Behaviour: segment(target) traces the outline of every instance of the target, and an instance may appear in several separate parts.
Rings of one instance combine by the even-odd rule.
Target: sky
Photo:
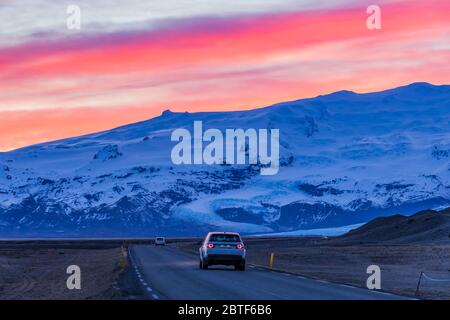
[[[117,126],[158,116],[164,110],[196,112],[251,109],[285,101],[315,96],[341,90],[364,92],[377,91],[419,81],[441,84],[450,84],[450,0],[384,0],[376,1],[354,0],[141,0],[0,0],[0,152],[37,143],[109,129]],[[367,6],[377,4],[381,10],[381,30],[367,29]],[[75,30],[67,29],[68,5],[78,5],[81,10],[81,29]]]

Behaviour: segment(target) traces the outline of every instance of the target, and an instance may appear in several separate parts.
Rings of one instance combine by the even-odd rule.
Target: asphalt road
[[[321,299],[334,300],[380,300],[403,299],[407,298],[383,292],[376,292],[361,288],[310,279],[286,273],[282,273],[248,266],[246,272],[234,271],[233,267],[212,266],[207,270],[199,269],[198,257],[171,247],[157,247],[150,245],[135,245],[130,248],[130,253],[134,268],[141,285],[150,299],[203,300],[217,299],[222,300],[307,300],[312,299],[317,300]]]

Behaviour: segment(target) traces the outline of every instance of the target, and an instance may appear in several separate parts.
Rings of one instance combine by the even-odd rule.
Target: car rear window
[[[215,242],[241,242],[241,240],[239,236],[238,235],[222,234],[214,234],[210,236],[210,241]]]

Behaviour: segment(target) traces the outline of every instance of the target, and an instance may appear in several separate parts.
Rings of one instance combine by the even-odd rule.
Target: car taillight
[[[237,249],[243,249],[244,247],[244,245],[242,244],[238,244],[236,245]]]
[[[214,248],[214,244],[210,243],[206,246],[210,249]]]

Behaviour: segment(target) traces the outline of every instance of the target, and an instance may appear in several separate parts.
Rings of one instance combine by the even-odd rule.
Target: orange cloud
[[[30,143],[49,141],[105,130],[113,127],[146,119],[153,117],[157,115],[152,109],[141,107],[124,107],[120,108],[87,108],[71,109],[41,110],[10,112],[0,112],[1,119],[0,128],[0,146],[6,150],[29,145]]]

